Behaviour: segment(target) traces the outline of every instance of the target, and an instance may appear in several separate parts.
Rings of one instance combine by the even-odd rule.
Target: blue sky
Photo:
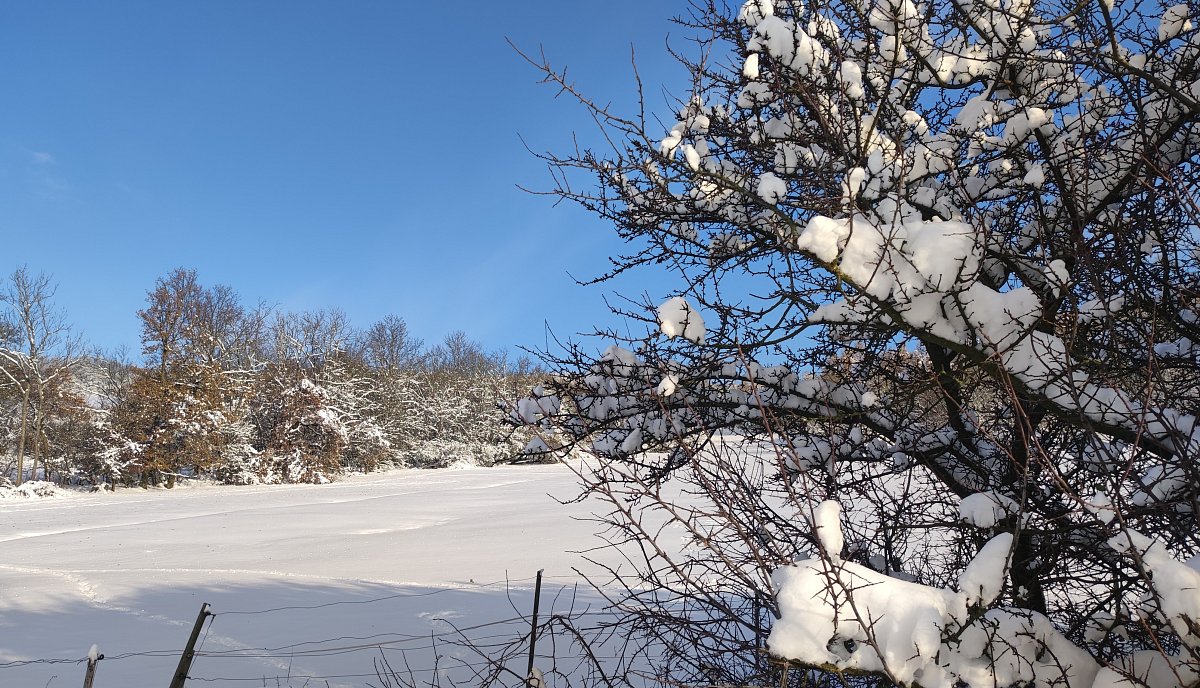
[[[584,111],[537,82],[540,76],[511,50],[505,38],[569,67],[572,78],[600,100],[632,105],[631,44],[637,51],[640,72],[653,95],[661,84],[678,94],[689,84],[664,47],[680,2],[399,2],[153,2],[4,3],[0,8],[0,223],[4,274],[20,263],[52,275],[59,284],[58,302],[90,342],[106,348],[138,345],[137,311],[156,278],[179,266],[195,268],[204,284],[228,283],[250,304],[261,299],[288,311],[340,306],[361,327],[394,312],[429,342],[460,328],[493,349],[542,344],[546,320],[557,333],[569,334],[608,322],[602,297],[613,290],[662,297],[671,282],[645,272],[609,288],[577,288],[569,276],[597,275],[620,245],[609,228],[580,211],[520,192],[517,185],[546,188],[550,177],[525,148],[565,150],[576,131],[584,142],[598,140]],[[650,103],[668,113],[662,96]]]

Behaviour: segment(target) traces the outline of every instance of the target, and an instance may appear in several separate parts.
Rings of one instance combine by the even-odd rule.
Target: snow
[[[1110,498],[1101,491],[1096,491],[1092,498],[1085,503],[1085,508],[1096,515],[1099,520],[1106,525],[1111,523],[1117,519],[1117,513],[1111,502]]]
[[[989,540],[965,569],[959,579],[959,588],[965,595],[968,606],[977,606],[985,607],[992,604],[998,597],[1003,586],[1009,553],[1012,548],[1013,538],[1012,533],[1002,533]]]
[[[773,654],[817,664],[869,671],[888,669],[899,679],[911,681],[936,670],[936,652],[941,643],[942,625],[956,610],[965,608],[958,594],[891,578],[851,562],[832,565],[821,560],[807,560],[778,570],[774,577],[781,617],[772,630],[767,643]],[[879,654],[868,645],[868,626],[880,649]]]
[[[773,0],[749,0],[742,7],[739,13],[739,18],[746,26],[755,27],[766,17],[773,15],[774,11]]]
[[[1060,408],[1105,423],[1133,423],[1141,412],[1137,402],[1120,390],[1092,382],[1085,371],[1076,369],[1064,340],[1053,334],[1033,329],[1041,314],[1042,302],[1032,287],[1025,285],[998,291],[979,280],[984,253],[983,238],[964,222],[905,220],[890,223],[866,216],[839,218],[814,216],[795,239],[795,246],[826,264],[836,264],[839,277],[871,299],[844,300],[823,304],[811,313],[808,322],[834,325],[873,319],[876,302],[887,304],[910,328],[957,345],[973,346],[981,355],[995,356],[1007,373]],[[1072,280],[1062,260],[1051,260],[1038,278],[1061,291]],[[1166,429],[1151,424],[1151,435],[1166,435]],[[1191,427],[1192,417],[1180,415],[1181,427]],[[847,184],[855,181],[855,167]]]
[[[759,177],[757,192],[760,197],[767,202],[773,204],[777,203],[785,197],[787,193],[787,184],[780,178],[771,172],[767,172]]]
[[[850,60],[846,60],[841,63],[837,76],[848,98],[855,101],[863,100],[865,94],[862,70],[861,66],[857,63]]]
[[[669,337],[681,337],[697,344],[704,344],[706,333],[704,319],[688,302],[684,297],[677,296],[669,299],[659,307],[657,313],[662,333]]]
[[[678,148],[682,140],[683,130],[682,126],[677,125],[671,131],[662,141],[660,147],[660,151],[663,156],[671,159]]]
[[[841,506],[837,501],[827,500],[820,503],[814,511],[814,520],[815,530],[826,556],[835,562],[840,560],[840,555],[844,545],[841,527]]]
[[[1107,667],[1101,670],[1092,688],[1177,688],[1182,682],[1186,685],[1192,685],[1198,677],[1193,669],[1185,663],[1172,661],[1161,653],[1156,651],[1140,651],[1122,659],[1119,665],[1120,671]],[[1136,680],[1129,677],[1137,677],[1141,680]]]
[[[812,252],[820,261],[833,262],[841,253],[839,267],[847,277],[874,297],[902,302],[917,294],[948,289],[964,277],[974,276],[978,268],[981,250],[970,227],[962,222],[920,222],[879,225],[863,217],[839,219],[818,216],[809,221],[797,239],[797,248]]]
[[[1200,648],[1200,634],[1192,621],[1200,618],[1200,558],[1185,562],[1176,561],[1160,542],[1151,540],[1135,531],[1126,531],[1111,538],[1108,545],[1120,553],[1139,556],[1142,564],[1151,575],[1157,598],[1143,600],[1143,613],[1148,617],[1165,618],[1182,642],[1193,650]]]
[[[57,485],[49,482],[37,480],[30,480],[16,486],[0,483],[0,500],[59,497],[65,494]]]
[[[855,167],[848,172],[842,187],[843,202],[848,205],[852,204],[855,199],[859,196],[866,176],[866,170],[861,167]]]
[[[672,397],[676,392],[680,383],[678,376],[673,374],[669,374],[664,376],[656,388],[656,392],[663,397]]]
[[[1024,142],[1031,134],[1044,128],[1052,119],[1052,115],[1044,109],[1031,107],[1010,117],[1005,124],[1003,138],[1003,142],[1007,145]]]
[[[1176,38],[1185,31],[1190,31],[1193,27],[1189,17],[1189,5],[1180,3],[1170,7],[1163,13],[1158,30],[1158,37],[1161,42]]]
[[[549,451],[549,447],[540,436],[535,436],[528,442],[523,450],[523,453],[528,454],[544,454]]]
[[[1022,182],[1036,188],[1040,188],[1045,183],[1045,175],[1043,167],[1040,163],[1030,163]]]
[[[849,226],[845,223],[828,217],[818,216],[810,220],[805,229],[799,236],[796,243],[798,249],[810,251],[818,259],[827,263],[833,262],[837,257],[841,242],[849,233]]]
[[[1042,615],[1018,609],[994,608],[973,619],[968,612],[969,604],[985,600],[997,590],[997,577],[1010,544],[997,535],[968,566],[965,582],[976,589],[966,594],[905,581],[882,574],[855,563],[812,558],[777,570],[773,578],[781,615],[768,638],[768,647],[777,656],[841,671],[887,672],[903,685],[950,686],[959,680],[971,685],[1008,685],[1035,681],[1040,685],[1060,685],[1069,688],[1091,688],[1100,668],[1087,653],[1071,644]]]
[[[760,74],[759,57],[759,53],[751,53],[746,58],[743,69],[743,76],[749,80],[755,80],[759,78]]]
[[[961,520],[982,529],[989,529],[1009,517],[1018,514],[1021,508],[1014,500],[1002,494],[990,491],[973,494],[962,499],[959,510]]]
[[[781,616],[771,631],[767,645],[776,656],[839,671],[885,672],[902,685],[942,686],[962,681],[969,685],[1006,685],[1029,682],[1073,688],[1092,688],[1100,667],[1084,652],[1058,633],[1048,619],[1030,611],[998,607],[974,615],[971,611],[993,604],[1001,591],[1013,538],[1009,532],[994,536],[969,563],[960,578],[960,592],[927,586],[883,574],[856,563],[840,561],[828,556],[808,559],[777,569],[773,577]],[[828,500],[818,507],[817,532],[827,552],[841,506]]]
[[[304,649],[385,641],[417,650],[408,656],[415,668],[431,667],[430,633],[452,633],[451,624],[487,623],[529,613],[534,573],[539,568],[547,569],[541,609],[549,614],[559,589],[580,580],[572,566],[586,571],[588,563],[570,552],[588,547],[593,529],[577,517],[588,514],[588,505],[564,505],[547,495],[565,498],[578,494],[573,475],[562,466],[502,467],[489,469],[404,471],[350,477],[328,485],[186,486],[170,490],[118,490],[116,493],[68,493],[64,498],[0,500],[0,686],[58,686],[82,682],[84,666],[75,664],[4,665],[10,662],[52,657],[80,661],[103,645],[107,659],[99,660],[96,686],[162,686],[169,681],[201,604],[210,603],[215,614],[190,674],[197,677],[292,675],[294,686],[304,682],[295,677],[372,674],[371,678],[330,679],[329,686],[360,686],[374,679],[372,659],[379,649],[320,656],[232,658],[203,654],[246,647],[277,647],[339,636],[379,636],[373,640],[305,645]],[[528,619],[480,632],[520,634],[528,631]],[[260,614],[233,614],[288,606],[334,605],[317,609],[292,609]],[[163,655],[117,658],[127,653],[161,651]],[[456,662],[449,647],[443,666]],[[386,650],[393,662],[399,658],[399,649]]]
[[[1004,685],[1030,683],[1078,688],[1115,688],[1136,685],[1163,688],[1196,681],[1195,671],[1176,655],[1139,651],[1117,659],[1114,668],[1101,667],[1083,650],[1064,638],[1044,616],[1028,610],[995,605],[1003,589],[1014,535],[1005,531],[987,542],[960,574],[958,592],[901,580],[829,555],[842,539],[838,524],[841,508],[836,501],[824,501],[817,508],[814,522],[827,556],[803,560],[777,570],[773,576],[781,615],[767,642],[776,656],[838,671],[886,672],[902,685]],[[1138,556],[1152,576],[1156,596],[1143,599],[1133,613],[1165,620],[1188,648],[1200,648],[1200,640],[1189,620],[1200,617],[1200,558],[1180,563],[1159,543],[1131,530],[1110,538],[1109,545],[1119,553]],[[983,493],[964,499],[963,513],[978,521],[988,516],[986,503],[1009,510],[1008,499]],[[1145,677],[1146,683],[1135,683],[1124,677],[1129,674]]]

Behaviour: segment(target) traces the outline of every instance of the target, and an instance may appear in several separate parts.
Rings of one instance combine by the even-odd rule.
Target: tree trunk
[[[27,386],[23,393],[21,419],[17,451],[16,476],[15,484],[19,487],[24,481],[24,453],[27,431],[27,424],[30,392]]]
[[[36,480],[37,476],[36,470],[40,459],[45,479],[49,480],[48,463],[49,449],[44,430],[45,407],[45,389],[44,384],[40,379],[39,371],[38,394],[38,406],[34,415],[33,456],[33,470],[30,476]]]
[[[42,466],[42,478],[50,480],[50,439],[46,434],[46,384],[38,377],[37,390],[37,412],[34,416],[34,472],[31,477],[37,478],[37,460],[41,458]]]

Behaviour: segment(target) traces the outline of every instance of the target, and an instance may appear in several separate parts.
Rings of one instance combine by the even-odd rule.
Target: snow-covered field
[[[202,603],[210,603],[215,616],[206,628],[187,685],[375,686],[373,660],[384,653],[397,668],[406,659],[422,681],[433,677],[424,670],[478,662],[479,658],[445,643],[460,629],[506,620],[511,622],[465,631],[471,637],[520,635],[525,629],[536,570],[546,569],[543,610],[554,604],[554,595],[579,579],[572,569],[584,563],[576,551],[593,545],[591,524],[572,518],[587,515],[586,505],[561,505],[548,494],[566,498],[577,494],[570,472],[558,465],[464,470],[406,471],[351,477],[326,486],[187,486],[173,490],[125,490],[112,494],[73,494],[64,498],[0,500],[0,687],[80,686],[86,671],[82,659],[94,642],[106,658],[98,663],[95,687],[167,686]],[[524,673],[524,659],[511,668]]]

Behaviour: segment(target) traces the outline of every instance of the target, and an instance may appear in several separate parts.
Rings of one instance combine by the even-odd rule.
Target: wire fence
[[[201,621],[204,631],[195,647],[186,683],[209,685],[257,685],[281,688],[346,685],[391,688],[421,685],[524,685],[527,678],[525,663],[531,640],[540,645],[533,661],[554,666],[568,657],[558,656],[569,644],[548,637],[565,618],[574,623],[591,616],[601,622],[610,612],[580,604],[575,576],[547,576],[549,595],[543,593],[543,615],[531,636],[532,589],[515,587],[533,581],[532,577],[397,593],[360,600],[350,599],[306,605],[288,605],[257,609],[213,609]],[[485,619],[467,609],[458,619],[422,616],[439,627],[420,632],[403,629],[362,634],[316,635],[289,643],[215,647],[208,640],[214,632],[226,639],[270,632],[271,624],[247,625],[247,618],[267,618],[287,614],[288,629],[309,627],[320,630],[331,608],[380,606],[390,602],[477,592],[504,593],[511,614]],[[94,687],[105,688],[104,671],[114,664],[141,660],[177,660],[186,648],[177,647],[100,655]],[[0,661],[0,685],[8,685],[6,671],[40,665],[81,665],[88,665],[89,657],[50,657]],[[325,613],[320,618],[311,616],[319,610]],[[590,660],[605,659],[592,653]]]

